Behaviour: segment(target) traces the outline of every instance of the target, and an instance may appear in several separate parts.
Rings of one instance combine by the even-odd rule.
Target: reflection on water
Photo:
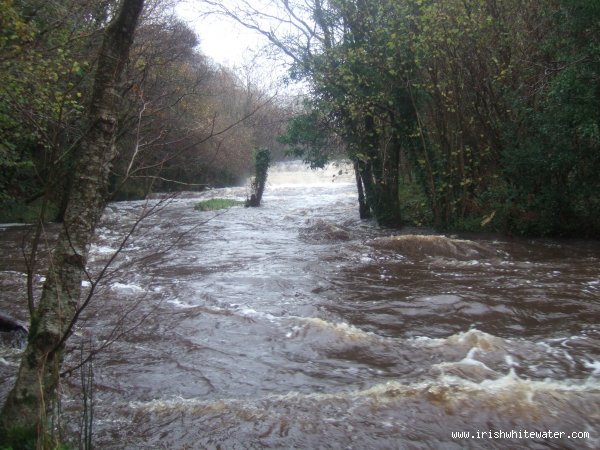
[[[262,208],[234,208],[222,213],[198,212],[192,208],[198,197],[245,198],[245,188],[233,188],[180,197],[160,206],[143,224],[116,261],[122,267],[105,280],[74,341],[90,339],[97,346],[116,335],[120,339],[95,358],[96,406],[95,440],[98,448],[518,448],[597,448],[600,444],[600,244],[593,242],[505,239],[462,239],[383,230],[358,219],[352,174],[336,167],[320,173],[308,172],[293,162],[278,166],[270,175]],[[92,249],[91,269],[98,271],[119,244],[125,230],[148,205],[143,202],[109,204]],[[0,233],[2,250],[0,308],[23,319],[25,306],[13,300],[23,297],[23,267],[17,264],[20,230],[8,229]],[[452,438],[452,431],[541,430],[590,433],[590,439],[485,440]],[[79,411],[77,379],[67,378],[63,408],[74,425]],[[18,353],[5,347],[0,358],[4,393],[18,360]]]

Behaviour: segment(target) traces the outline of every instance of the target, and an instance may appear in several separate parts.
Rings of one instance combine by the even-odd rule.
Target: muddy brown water
[[[270,448],[327,449],[600,448],[600,246],[598,242],[423,236],[424,230],[385,230],[358,219],[355,190],[350,173],[338,175],[338,168],[312,173],[295,163],[286,163],[272,169],[262,208],[235,208],[219,213],[194,211],[198,198],[224,197],[243,199],[247,192],[241,187],[184,195],[163,204],[142,222],[115,262],[116,270],[104,279],[73,340],[66,367],[77,364],[80,345],[99,347],[117,335],[117,341],[94,357],[94,441],[97,448],[214,448],[229,449]],[[4,227],[0,234],[0,309],[25,320],[23,265],[19,254],[24,228]],[[159,200],[109,204],[91,250],[90,271],[97,274],[136,218]],[[76,436],[82,411],[78,371],[65,379],[62,401],[66,427]],[[4,346],[0,352],[0,391],[5,395],[16,369],[20,352]],[[469,438],[455,436],[454,432],[470,432]]]

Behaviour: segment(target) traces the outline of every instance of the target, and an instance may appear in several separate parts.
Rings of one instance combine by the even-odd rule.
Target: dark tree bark
[[[359,164],[359,162],[355,160],[353,163],[356,181],[358,195],[359,207],[359,217],[362,219],[368,219],[372,217],[370,208],[366,201],[361,171]]]
[[[47,428],[47,420],[55,402],[64,347],[80,311],[80,292],[88,256],[89,247],[96,225],[105,205],[105,194],[110,166],[116,152],[114,143],[118,109],[121,100],[118,89],[119,81],[127,60],[144,0],[124,0],[117,16],[106,29],[98,60],[86,131],[78,150],[78,156],[73,173],[70,195],[61,232],[53,254],[40,300],[32,316],[28,344],[23,356],[15,384],[8,396],[0,416],[0,442],[4,443],[27,435],[42,439]],[[23,443],[17,441],[12,444],[18,447]]]
[[[254,157],[255,161],[255,176],[251,184],[252,193],[250,197],[246,202],[246,206],[253,207],[259,207],[261,202],[266,183],[268,171],[271,159],[270,152],[268,149],[258,149]]]

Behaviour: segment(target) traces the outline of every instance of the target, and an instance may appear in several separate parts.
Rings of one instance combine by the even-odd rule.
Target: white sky
[[[178,5],[176,9],[178,15],[190,25],[200,38],[200,48],[202,52],[218,63],[230,67],[239,66],[248,61],[266,44],[266,38],[244,27],[231,19],[217,15],[201,17],[198,7],[194,6],[194,2],[183,2]]]
[[[184,0],[176,6],[176,12],[197,34],[200,40],[200,51],[217,63],[235,70],[239,75],[251,77],[255,83],[268,90],[282,92],[281,80],[287,75],[286,58],[282,53],[277,60],[260,55],[261,50],[268,44],[267,38],[255,31],[248,29],[234,20],[221,15],[202,15],[202,0]],[[303,82],[285,85],[284,91],[289,95],[301,95],[307,89]],[[261,1],[268,5],[268,0],[250,0],[256,8]],[[234,4],[238,0],[228,0]]]

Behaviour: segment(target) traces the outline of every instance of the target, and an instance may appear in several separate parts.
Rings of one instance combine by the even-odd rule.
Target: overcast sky
[[[195,30],[200,39],[200,48],[202,52],[220,64],[232,67],[241,65],[246,61],[250,60],[259,49],[266,44],[265,38],[235,22],[222,16],[202,16],[198,8],[191,3],[185,2],[177,5],[177,13],[182,18]]]
[[[286,77],[289,67],[285,65],[286,57],[282,54],[278,54],[275,61],[273,57],[266,59],[261,51],[268,43],[267,39],[259,33],[245,27],[234,20],[221,15],[201,15],[202,0],[190,0],[181,2],[176,9],[177,13],[197,34],[200,40],[200,51],[218,63],[233,69],[244,78],[249,75],[255,84],[270,91],[284,93],[288,95],[300,95],[305,92],[307,87],[304,83],[282,84],[282,80]],[[251,0],[254,7],[266,0]],[[239,0],[227,0],[231,4],[235,4]]]

